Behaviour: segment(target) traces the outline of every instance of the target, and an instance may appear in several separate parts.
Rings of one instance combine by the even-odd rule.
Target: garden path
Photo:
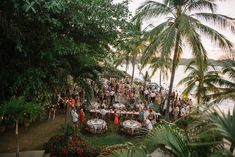
[[[64,123],[64,114],[57,114],[55,119],[53,120],[48,120],[35,124],[32,125],[28,128],[20,128],[19,131],[19,135],[20,151],[35,150],[39,150],[43,149],[43,145],[53,136],[59,133],[62,133],[62,127]],[[13,152],[15,151],[16,147],[15,133],[13,128],[13,130],[6,131],[5,133],[1,134],[0,135],[0,153]]]

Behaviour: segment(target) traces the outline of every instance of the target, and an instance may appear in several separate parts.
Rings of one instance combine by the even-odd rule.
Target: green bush
[[[99,151],[88,146],[85,140],[84,140],[80,137],[76,135],[70,136],[70,137],[67,144],[65,138],[63,135],[57,135],[53,137],[52,137],[45,146],[45,151],[50,154],[51,157],[67,157],[65,156],[74,157],[95,157],[99,155]]]

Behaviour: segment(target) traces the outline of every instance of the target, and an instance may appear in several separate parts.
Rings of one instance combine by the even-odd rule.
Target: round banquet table
[[[121,110],[126,108],[126,106],[124,104],[120,103],[114,103],[113,106],[115,109]]]
[[[100,129],[102,130],[105,129],[106,125],[107,125],[105,121],[101,119],[91,119],[87,121],[87,126],[88,124],[89,128],[94,129],[92,131],[93,133],[97,133],[97,130]]]
[[[133,134],[135,130],[137,130],[141,128],[141,123],[138,122],[134,120],[127,120],[123,122],[123,126],[124,128],[131,129],[131,134]]]

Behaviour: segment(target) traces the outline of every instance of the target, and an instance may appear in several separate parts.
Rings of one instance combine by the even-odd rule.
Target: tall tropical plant
[[[215,110],[215,114],[211,114],[211,115],[210,119],[212,123],[210,123],[211,126],[209,127],[211,131],[217,131],[222,137],[228,141],[229,141],[228,145],[230,146],[230,151],[232,154],[235,148],[235,131],[234,133],[235,127],[235,106],[232,111],[233,112],[228,111],[228,113],[221,112],[218,114]]]
[[[147,150],[154,148],[156,149],[157,147],[165,150],[165,151],[173,156],[180,157],[199,157],[203,156],[208,157],[233,157],[232,153],[234,148],[234,120],[235,109],[233,110],[233,114],[224,114],[217,110],[209,110],[208,112],[208,108],[203,108],[207,110],[200,111],[201,115],[197,115],[197,117],[194,121],[189,127],[188,132],[186,132],[175,125],[171,123],[165,123],[156,125],[153,130],[148,133],[148,134],[142,142],[135,145],[131,144],[129,146],[123,147],[119,150],[114,151],[109,157],[119,157],[123,156],[127,157],[138,156],[147,156],[149,155]],[[227,150],[225,145],[226,143],[224,139],[230,142],[230,152]],[[144,145],[144,148],[139,146]]]
[[[218,102],[223,100],[230,99],[235,100],[235,61],[230,61],[232,62],[228,63],[223,62],[222,70],[222,74],[219,79],[213,80],[212,79],[213,83],[214,83],[218,85],[219,92],[212,94],[209,95],[209,97],[214,99],[215,102]]]
[[[194,92],[194,94],[197,99],[197,104],[199,104],[206,100],[207,100],[207,95],[213,93],[217,92],[219,91],[218,87],[212,82],[219,79],[219,75],[218,73],[213,66],[209,66],[209,68],[205,62],[201,62],[199,63],[194,60],[192,60],[187,66],[185,70],[185,73],[189,72],[187,76],[178,83],[178,85],[183,85],[186,87],[182,93],[184,96],[188,96],[190,93]],[[211,68],[212,70],[209,69]]]
[[[171,58],[160,57],[154,56],[156,57],[151,58],[147,61],[144,61],[143,66],[147,65],[145,64],[150,64],[150,67],[148,67],[152,70],[151,77],[155,74],[158,69],[160,70],[159,77],[159,84],[161,87],[162,77],[164,78],[168,78],[168,73],[170,70],[170,66],[172,62]]]
[[[138,19],[134,19],[133,22],[131,36],[127,39],[125,51],[120,51],[123,52],[118,54],[119,58],[117,58],[116,63],[117,65],[125,61],[126,65],[126,72],[129,64],[130,62],[132,66],[131,85],[132,85],[134,77],[135,70],[136,64],[137,62],[138,64],[138,58],[142,53],[146,47],[146,42],[143,42],[142,37],[143,39],[143,32],[141,29],[141,21]]]
[[[216,9],[216,5],[214,1],[208,0],[165,0],[161,3],[154,1],[146,1],[138,8],[136,18],[145,19],[164,17],[164,21],[153,28],[148,34],[148,36],[146,36],[151,42],[146,51],[145,55],[149,56],[153,56],[154,52],[160,52],[162,55],[170,57],[173,52],[173,60],[171,70],[171,76],[168,96],[167,103],[167,109],[166,118],[170,119],[169,118],[169,109],[170,97],[172,90],[174,81],[175,73],[176,68],[178,64],[178,61],[183,50],[182,51],[183,44],[187,45],[191,49],[192,53],[198,61],[202,60],[207,61],[207,52],[200,38],[202,33],[209,37],[213,42],[217,43],[222,48],[232,48],[232,43],[216,30],[203,24],[199,19],[203,19],[208,22],[212,22],[219,25],[223,28],[230,24],[233,19],[224,15],[219,14],[215,13]],[[206,9],[206,12],[203,11]]]
[[[42,108],[37,104],[35,104],[32,102],[27,102],[24,97],[20,96],[22,97],[12,97],[8,102],[4,103],[0,109],[0,112],[1,116],[6,116],[11,119],[14,120],[15,124],[16,145],[16,157],[19,157],[19,142],[18,138],[19,132],[19,123],[24,120],[25,114],[28,114],[31,121],[35,119],[39,116],[40,116],[42,112]]]

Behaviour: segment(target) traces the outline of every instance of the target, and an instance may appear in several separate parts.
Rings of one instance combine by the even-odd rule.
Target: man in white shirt
[[[76,128],[77,128],[78,116],[78,115],[74,107],[73,107],[71,111],[71,114],[73,123],[73,127]]]
[[[153,126],[150,120],[148,119],[146,119],[145,122],[146,127],[148,130],[152,130],[153,128]]]
[[[100,111],[101,116],[102,114],[102,118],[104,118],[104,117],[108,111],[106,110],[105,109],[103,105]]]

